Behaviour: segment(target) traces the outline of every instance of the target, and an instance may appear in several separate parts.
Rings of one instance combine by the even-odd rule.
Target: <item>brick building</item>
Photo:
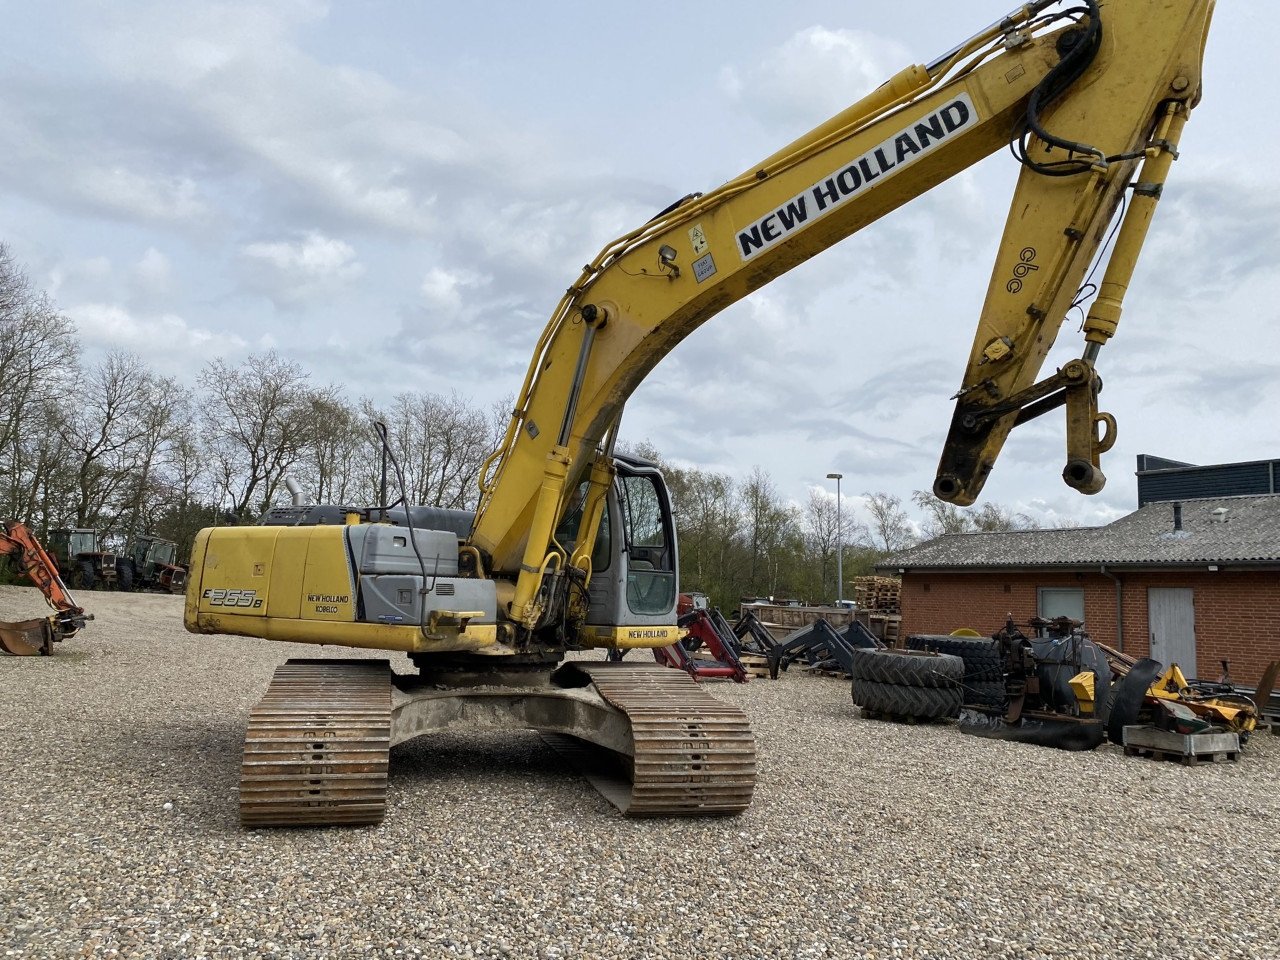
[[[1134,656],[1179,663],[1188,675],[1215,680],[1222,671],[1221,660],[1229,660],[1232,679],[1248,687],[1257,682],[1267,661],[1280,657],[1280,494],[1146,502],[1137,511],[1105,526],[1086,529],[950,534],[887,557],[877,569],[902,576],[902,633],[946,633],[965,626],[989,635],[1010,615],[1023,622],[1033,615],[1082,618],[1091,635]]]

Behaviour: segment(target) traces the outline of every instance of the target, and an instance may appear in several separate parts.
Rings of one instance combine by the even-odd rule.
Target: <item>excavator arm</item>
[[[0,554],[11,558],[15,564],[37,587],[56,613],[52,616],[17,622],[0,622],[0,648],[13,655],[49,654],[53,644],[74,635],[93,617],[76,604],[60,576],[56,565],[28,527],[17,521],[5,521],[0,536]]]
[[[612,439],[626,400],[660,360],[704,321],[776,277],[1001,148],[1012,145],[1022,167],[933,489],[939,497],[962,505],[975,501],[1012,426],[1064,404],[1068,415],[1066,481],[1087,494],[1102,489],[1099,457],[1114,440],[1114,420],[1097,410],[1097,350],[1115,333],[1127,285],[1186,119],[1200,95],[1202,54],[1214,0],[1085,0],[1065,6],[1041,0],[1024,5],[929,65],[909,66],[866,98],[707,195],[691,195],[602,250],[566,292],[539,340],[503,442],[482,474],[480,507],[469,542],[487,557],[494,575],[516,579],[511,615],[532,629],[542,612],[538,596],[546,573],[588,556],[607,478]],[[1083,355],[1043,381],[1037,377],[1067,312],[1080,303],[1086,273],[1121,209],[1125,208],[1108,266],[1085,323]],[[571,558],[552,539],[567,497],[594,464],[589,505]]]

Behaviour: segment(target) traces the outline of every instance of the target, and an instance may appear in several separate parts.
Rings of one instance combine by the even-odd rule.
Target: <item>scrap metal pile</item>
[[[1108,739],[1132,754],[1172,757],[1191,764],[1203,756],[1234,758],[1262,717],[1258,704],[1268,700],[1280,666],[1272,662],[1252,696],[1243,694],[1228,682],[1206,682],[1187,678],[1175,663],[1167,668],[1153,660],[1135,660],[1094,641],[1076,620],[1034,618],[1020,626],[1011,619],[995,635],[912,635],[907,650],[859,649],[852,654],[852,698],[867,717],[907,720],[958,719],[962,733],[1073,750],[1093,749]]]

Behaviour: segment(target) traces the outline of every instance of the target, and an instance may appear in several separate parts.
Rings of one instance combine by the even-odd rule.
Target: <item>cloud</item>
[[[478,292],[490,284],[493,278],[468,270],[451,270],[434,265],[428,271],[420,287],[426,307],[456,313],[464,307],[464,294],[474,298]]]
[[[211,357],[246,349],[249,343],[237,334],[194,326],[182,317],[174,314],[136,315],[118,305],[101,303],[82,303],[65,308],[65,312],[75,323],[81,339],[90,349],[104,352],[121,349],[135,353],[165,368],[163,372],[190,377],[192,372],[191,359],[195,357]]]
[[[326,236],[317,231],[309,231],[297,240],[249,243],[241,248],[248,287],[269,296],[279,307],[292,308],[305,301],[332,294],[362,277],[366,268],[358,261],[354,248],[344,241]]]
[[[859,30],[831,29],[819,25],[804,29],[764,56],[758,64],[748,68],[725,66],[720,75],[720,89],[725,96],[751,114],[767,128],[799,132],[840,111],[875,88],[901,64],[911,59],[904,46]]]

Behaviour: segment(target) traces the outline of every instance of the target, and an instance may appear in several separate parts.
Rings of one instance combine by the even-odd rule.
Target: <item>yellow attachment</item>
[[[1216,719],[1233,730],[1246,733],[1256,728],[1258,718],[1255,711],[1243,706],[1239,702],[1226,699],[1194,697],[1186,676],[1175,662],[1148,687],[1146,695],[1154,698],[1180,702],[1199,715]]]
[[[1152,684],[1147,692],[1148,696],[1169,700],[1182,700],[1182,694],[1189,686],[1188,681],[1178,664],[1173,663]]]
[[[953,630],[950,635],[954,637],[962,637],[977,638],[982,636],[979,632],[970,628],[958,628],[960,629]]]
[[[1092,715],[1095,709],[1096,701],[1095,687],[1096,683],[1096,674],[1092,671],[1082,671],[1070,679],[1069,683],[1078,701],[1081,715]]]

